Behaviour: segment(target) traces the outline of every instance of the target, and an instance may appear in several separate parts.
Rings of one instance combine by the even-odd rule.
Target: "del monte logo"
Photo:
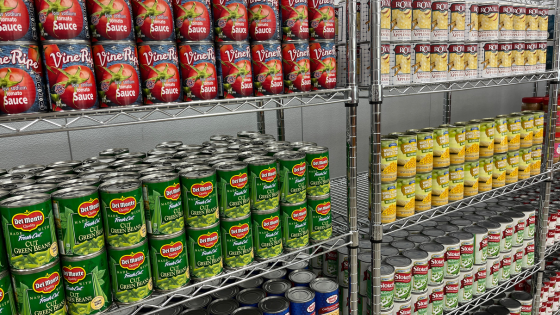
[[[208,196],[212,193],[213,189],[213,183],[211,182],[200,182],[202,183],[193,184],[191,187],[191,193],[195,196],[200,198],[204,198]]]
[[[316,212],[321,215],[326,215],[330,213],[331,205],[331,203],[329,202],[324,202],[326,203],[322,203],[316,206]]]
[[[314,169],[321,170],[325,169],[328,166],[329,162],[328,157],[324,156],[325,157],[314,158],[311,163],[311,165]]]
[[[249,234],[249,225],[246,223],[244,223],[244,224],[232,226],[229,231],[229,235],[237,239],[242,239]]]
[[[44,214],[40,211],[34,211],[30,212],[27,210],[23,213],[16,214],[12,218],[12,224],[14,228],[27,232],[34,230],[43,224],[44,220]]]
[[[299,222],[303,222],[306,218],[307,214],[307,210],[304,206],[304,208],[294,210],[291,215],[291,216],[293,220]]]
[[[94,218],[99,212],[100,206],[99,200],[100,199],[96,198],[95,199],[91,199],[88,201],[81,203],[78,208],[78,214],[82,217],[90,218]]]
[[[125,255],[120,258],[119,263],[121,267],[121,268],[125,269],[130,270],[130,271],[135,270],[141,266],[144,262],[145,261],[145,257],[144,253],[140,252],[136,253],[133,253],[129,255]]]
[[[82,268],[81,267],[63,266],[62,269],[64,279],[68,282],[72,284],[75,284],[85,279],[86,275],[86,271]]]
[[[276,167],[270,167],[272,168],[268,168],[261,171],[259,175],[260,180],[264,181],[268,183],[269,183],[275,180],[277,173]]]
[[[173,200],[174,201],[179,199],[181,195],[181,192],[180,185],[178,182],[177,184],[171,185],[166,188],[164,192],[164,197],[169,200]]]
[[[279,225],[279,217],[277,216],[272,216],[272,217],[265,219],[262,222],[262,228],[269,231],[274,231]]]
[[[218,234],[217,232],[214,232],[206,234],[199,236],[199,237],[197,242],[200,247],[203,247],[208,249],[213,247],[218,241]]]
[[[136,208],[136,199],[133,197],[123,197],[119,198],[116,198],[110,201],[110,208],[112,211],[117,213],[123,215],[127,214]]]
[[[300,177],[304,176],[306,171],[306,164],[305,162],[301,162],[301,163],[294,165],[292,169],[292,174],[293,174]]]
[[[183,252],[184,246],[182,242],[181,241],[177,241],[177,242],[169,244],[163,245],[160,249],[160,254],[164,257],[169,259],[173,259],[177,257]]]
[[[33,283],[33,290],[37,293],[47,294],[53,292],[59,284],[60,282],[60,274],[57,272],[55,272],[49,275],[48,273],[45,277],[43,277],[37,278]]]
[[[232,176],[230,180],[230,185],[235,188],[240,189],[244,188],[248,181],[247,173],[240,173],[242,174]]]

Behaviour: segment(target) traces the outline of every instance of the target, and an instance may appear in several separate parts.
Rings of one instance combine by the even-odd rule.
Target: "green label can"
[[[480,158],[493,156],[494,150],[494,145],[495,123],[495,118],[485,118],[480,121],[480,147],[479,156]],[[471,120],[471,122],[475,122],[477,120]]]
[[[66,315],[65,297],[59,261],[56,260],[39,268],[31,270],[12,270],[11,272],[14,289],[16,296],[18,313],[24,315],[47,315]]]
[[[392,182],[396,181],[397,177],[397,164],[398,146],[396,137],[388,136],[382,136],[381,141],[381,182]],[[370,141],[371,143],[371,136]]]
[[[17,314],[16,308],[17,306],[17,302],[14,298],[13,289],[11,280],[10,275],[7,270],[0,273],[0,315],[10,315]]]
[[[533,145],[541,144],[543,143],[544,129],[544,112],[542,111],[532,111],[534,119],[533,138]]]
[[[310,234],[310,241],[320,241],[328,239],[332,236],[332,227],[331,204],[331,199],[329,194],[324,196],[316,197],[310,197],[307,201],[307,211],[308,223]]]
[[[417,173],[415,180],[415,211],[425,211],[431,209],[432,185],[432,171],[427,173]]]
[[[415,177],[408,178],[397,178],[397,201],[396,214],[397,218],[401,218],[408,217],[414,215],[415,211],[415,187],[416,189],[415,181]]]
[[[146,239],[146,229],[144,208],[144,204],[142,196],[141,181],[133,179],[125,179],[103,183],[99,188],[102,201],[102,207],[104,218],[105,230],[105,234],[108,245],[115,248],[132,246],[138,244]]]
[[[479,160],[475,161],[465,162],[464,167],[464,197],[473,196],[478,194],[479,169]]]
[[[190,280],[188,257],[187,252],[185,231],[183,230],[170,235],[150,235],[149,241],[150,247],[150,260],[152,268],[152,275],[154,288],[159,291],[168,291],[180,288],[188,284]]]
[[[440,127],[448,128],[449,132],[449,140],[450,164],[460,164],[464,163],[465,159],[466,134],[466,128],[463,126],[449,125],[441,125]]]
[[[224,261],[225,267],[229,269],[238,269],[246,266],[250,264],[254,261],[253,235],[251,229],[251,215],[249,214],[243,217],[234,219],[222,219],[220,223]]]
[[[445,168],[437,168],[432,171],[432,206],[439,206],[444,205],[448,203],[449,191],[449,167]]]
[[[238,161],[227,161],[214,165],[217,173],[220,216],[223,218],[237,218],[245,216],[250,213],[250,198],[248,182],[249,179],[248,174],[247,163]]]
[[[187,235],[189,263],[192,278],[196,280],[208,279],[221,273],[223,269],[222,253],[219,232],[219,224],[218,222],[210,226],[202,228],[187,228]]]
[[[530,148],[521,148],[519,151],[519,160],[518,179],[521,180],[529,178],[531,174],[532,156],[532,147],[528,147]]]
[[[488,191],[492,189],[493,166],[493,157],[489,157],[487,158],[481,158],[479,161],[479,178],[478,183],[479,181],[478,192],[484,192]]]
[[[499,153],[506,153],[508,150],[508,126],[507,115],[498,115],[495,119],[495,123],[494,146],[494,154]]]
[[[216,184],[216,171],[205,166],[200,166],[180,173],[182,190],[184,214],[187,228],[191,227],[196,228],[201,228],[213,225],[218,222],[219,217],[217,191]]]
[[[252,212],[253,231],[255,256],[258,260],[264,260],[276,257],[282,254],[283,249],[282,240],[280,212],[279,208],[265,211]]]
[[[182,231],[184,227],[184,220],[181,196],[181,188],[179,175],[172,173],[155,173],[141,178],[147,230],[148,233],[154,235],[162,234],[167,235]]]
[[[521,124],[520,147],[522,148],[530,148],[533,144],[534,117],[533,113],[520,113],[518,115],[521,119]]]
[[[283,203],[280,205],[282,221],[283,246],[285,250],[290,251],[307,246],[309,243],[309,230],[308,223],[307,202],[305,201],[295,204],[289,204]]]
[[[250,191],[251,209],[256,210],[269,210],[278,207],[279,203],[279,199],[278,176],[276,159],[272,157],[266,157],[252,157],[244,160],[248,165],[250,185]]]
[[[22,195],[9,198],[0,202],[0,210],[2,218],[2,227],[8,255],[8,260],[12,271],[18,270],[38,268],[56,260],[58,256],[58,248],[50,195],[38,193],[36,194]]]
[[[531,155],[532,155],[531,176],[532,176],[540,174],[541,166],[541,164],[542,144],[532,145],[532,150]]]
[[[464,164],[459,164],[457,165],[451,165],[449,168],[449,201],[455,201],[463,199],[464,193]]]
[[[521,134],[521,116],[516,114],[512,114],[507,116],[507,130],[508,146],[508,150],[519,150],[520,146]]]
[[[507,154],[507,159],[506,174],[505,183],[508,184],[518,182],[519,157],[519,150],[515,150],[517,151],[509,151]]]
[[[102,313],[111,306],[112,302],[111,287],[106,250],[103,249],[95,253],[86,256],[74,257],[62,256],[61,266],[69,314],[85,315]]]
[[[297,151],[306,153],[306,165],[309,166],[306,177],[307,181],[307,196],[321,196],[330,193],[330,183],[329,160],[329,151],[327,147],[309,146],[300,149]]]
[[[503,187],[505,184],[506,175],[506,171],[508,163],[507,153],[503,153],[505,154],[498,154],[494,155],[494,159],[493,164],[494,162],[492,177],[493,177],[492,182],[492,187],[495,188]]]
[[[280,202],[289,203],[296,203],[304,201],[306,198],[306,187],[307,183],[306,176],[307,171],[306,154],[302,152],[279,152],[273,156],[277,158],[278,164],[280,188]]]
[[[59,252],[66,256],[83,256],[98,252],[105,247],[103,223],[101,217],[100,204],[97,187],[93,186],[78,186],[73,188],[68,188],[57,191],[51,195],[56,228],[59,245]]]

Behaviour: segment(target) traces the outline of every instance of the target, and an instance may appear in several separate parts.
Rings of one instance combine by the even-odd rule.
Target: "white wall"
[[[147,151],[162,141],[180,140],[186,143],[200,143],[213,134],[234,134],[240,130],[257,130],[256,114],[249,114],[185,120],[119,127],[8,138],[0,139],[0,168],[9,168],[17,165],[34,163],[45,164],[60,160],[83,159],[96,155],[105,148],[118,147],[128,147],[132,151]],[[286,134],[289,141],[309,140],[330,148],[331,160],[331,177],[338,177],[346,174],[345,151],[345,108],[343,104],[332,105],[286,110]],[[520,110],[521,98],[525,96],[532,96],[533,84],[525,84],[506,87],[456,92],[452,93],[452,122],[488,117]],[[394,98],[386,98],[382,106],[382,134],[442,124],[443,93],[429,95]],[[358,163],[360,172],[367,170],[370,126],[370,106],[365,98],[358,107]],[[276,135],[276,112],[266,112],[266,132]],[[544,94],[544,83],[540,83],[539,95]]]

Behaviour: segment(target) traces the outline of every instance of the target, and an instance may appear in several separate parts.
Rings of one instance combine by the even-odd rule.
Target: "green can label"
[[[122,250],[110,248],[108,249],[109,257],[109,266],[111,274],[112,286],[114,300],[121,303],[133,303],[141,300],[152,294],[153,286],[148,253],[148,245],[146,241],[145,243],[133,249]]]
[[[251,216],[247,216],[234,221],[229,221],[223,220],[220,222],[221,228],[222,243],[225,267],[233,269],[240,268],[249,265],[254,261],[253,238],[251,228]]]
[[[412,289],[412,266],[408,266],[410,267],[405,267],[401,268],[397,267],[395,269],[395,273],[394,277],[395,281],[395,295],[394,300],[397,302],[402,302],[410,300]]]
[[[176,236],[163,239],[154,238],[150,238],[150,250],[152,269],[152,276],[155,290],[167,291],[177,289],[186,285],[190,281],[189,269],[186,245],[186,237],[184,232],[179,232]]]
[[[62,261],[62,273],[64,280],[64,284],[69,313],[74,314],[95,314],[100,313],[109,308],[112,303],[112,297],[111,292],[107,258],[107,254],[105,250],[101,254],[86,260],[72,262],[66,261]]]
[[[413,293],[424,293],[428,286],[428,275],[429,265],[428,260],[419,260],[413,262],[412,272],[413,276],[412,283],[413,281],[412,289]]]
[[[37,268],[47,264],[55,260],[58,256],[58,249],[53,215],[50,200],[38,204],[22,208],[1,208],[3,231],[8,254],[8,258],[11,268],[16,270]]]
[[[298,203],[304,201],[306,198],[306,174],[307,166],[304,158],[293,161],[285,161],[279,160],[279,167],[280,197],[280,201],[286,203]]]
[[[443,283],[444,275],[445,257],[445,253],[433,253],[429,259],[428,281],[429,285],[439,285]]]
[[[281,222],[279,209],[275,209],[277,210],[266,213],[252,212],[253,230],[255,254],[257,259],[263,260],[275,257],[281,254],[283,249],[282,244]]]
[[[459,280],[446,280],[446,282],[444,285],[444,311],[449,311],[457,307],[458,306],[459,294]]]
[[[60,199],[53,196],[53,210],[55,218],[56,229],[59,243],[59,250],[61,254],[68,256],[85,256],[99,251],[105,246],[104,233],[100,210],[100,203],[97,191],[91,194],[92,195],[77,198],[67,199]]]
[[[7,272],[4,277],[0,279],[0,315],[10,315],[17,314],[16,307],[16,300],[14,299],[12,283],[10,277]]]
[[[191,277],[194,279],[203,279],[210,278],[219,274],[222,272],[223,268],[221,245],[219,234],[219,228],[218,223],[212,226],[204,229],[187,229],[189,256],[189,264],[191,272]]]
[[[172,181],[168,181],[161,183],[149,183],[143,182],[143,195],[147,229],[149,234],[155,234],[153,235],[164,234],[169,235],[183,230],[184,226],[184,221],[179,178]]]
[[[146,227],[144,214],[142,194],[140,188],[127,193],[108,193],[101,191],[101,195],[105,220],[104,220],[107,243],[113,247],[125,247],[137,244],[146,239]]]
[[[184,213],[187,227],[194,227],[198,228],[210,226],[218,222],[219,217],[218,206],[218,202],[216,188],[216,174],[213,173],[207,177],[203,178],[192,179],[182,176],[181,179],[183,194],[183,198],[187,197],[184,203]]]
[[[307,195],[312,196],[319,196],[327,194],[330,192],[330,181],[329,160],[329,156],[328,152],[317,154],[319,153],[306,152],[306,163],[309,167],[307,171]]]
[[[287,204],[281,204],[281,210],[283,233],[283,240],[284,248],[289,249],[297,249],[309,245],[309,232],[307,216],[308,216],[306,203],[296,204],[297,205]]]
[[[248,168],[250,173],[250,191],[251,209],[256,210],[269,210],[278,207],[279,203],[279,195],[278,180],[276,162],[273,162],[268,165],[253,165],[249,164]]]
[[[247,186],[248,180],[247,168],[242,169],[244,170],[234,171],[217,170],[219,184],[218,188],[219,200],[220,216],[226,218],[237,218],[245,216],[250,213],[250,200],[249,187]]]
[[[326,199],[309,199],[307,203],[307,210],[308,222],[310,234],[310,239],[313,241],[319,241],[329,239],[332,235],[331,200],[329,195]]]
[[[12,279],[17,299],[17,305],[18,313],[24,315],[66,315],[64,289],[62,285],[62,277],[60,271],[60,266],[58,262],[45,270],[31,274],[23,275],[12,273]]]

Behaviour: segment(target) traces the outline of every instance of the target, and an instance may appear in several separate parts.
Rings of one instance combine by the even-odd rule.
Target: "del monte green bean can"
[[[241,218],[229,219],[222,218],[220,222],[222,243],[225,268],[229,269],[238,269],[246,266],[250,264],[254,261],[254,257],[253,238],[251,224],[251,215],[249,214]]]
[[[190,270],[192,279],[201,280],[213,277],[223,272],[222,249],[219,227],[219,223],[217,222],[209,227],[195,228],[193,227],[187,228],[187,238]]]
[[[66,315],[66,310],[64,288],[62,284],[63,279],[61,273],[60,265],[57,259],[36,269],[24,270],[12,270],[11,274],[17,301],[17,309],[19,314],[33,314]]]
[[[265,211],[253,211],[251,215],[253,231],[255,257],[259,260],[265,260],[279,256],[283,252],[282,237],[282,229],[281,225],[280,212],[279,208]]]
[[[4,315],[8,315],[17,314],[16,307],[17,309],[17,301],[14,296],[13,288],[10,275],[8,271],[2,271],[0,274],[0,314]]]
[[[8,255],[8,260],[12,270],[19,270],[37,268],[45,265],[56,260],[58,256],[58,248],[50,195],[39,193],[12,197],[0,202],[0,210],[2,218],[2,229]]]
[[[274,157],[278,160],[278,165],[280,189],[280,202],[295,203],[300,202],[306,199],[306,176],[307,172],[306,155],[304,152],[296,152],[284,151],[275,154]]]
[[[185,219],[187,228],[200,228],[210,226],[218,222],[219,214],[216,181],[216,171],[205,166],[198,166],[180,172]]]
[[[247,163],[239,161],[226,161],[216,164],[214,167],[216,170],[218,182],[218,190],[219,200],[220,216],[224,218],[235,218],[242,217],[250,213],[250,198],[248,182],[249,178],[248,174]]]
[[[311,146],[300,148],[298,151],[306,153],[306,163],[309,167],[307,170],[307,196],[319,196],[324,195],[330,192],[330,183],[329,160],[329,151],[327,147]]]
[[[331,199],[329,194],[324,196],[314,197],[310,196],[307,202],[307,207],[308,225],[310,233],[310,241],[322,241],[328,239],[332,236],[332,224]]]
[[[146,226],[144,214],[144,204],[142,194],[141,181],[134,179],[124,179],[111,181],[101,184],[99,188],[105,225],[105,235],[108,245],[112,247],[128,247],[142,242],[146,236]]]
[[[120,248],[108,247],[109,264],[109,268],[111,275],[113,297],[116,302],[122,304],[134,304],[150,296],[153,291],[153,283],[150,266],[148,242],[145,238],[143,241],[137,244],[127,247]]]
[[[181,196],[181,188],[179,176],[178,174],[166,172],[167,173],[157,173],[145,176],[141,178],[144,204],[144,208],[146,216],[147,233],[154,235],[162,234],[167,235],[182,231],[184,227],[184,220]]]
[[[304,201],[296,204],[289,204],[283,203],[280,205],[282,222],[283,246],[286,251],[292,251],[303,247],[309,245],[309,233],[307,203],[308,202]]]
[[[276,159],[272,157],[266,157],[252,157],[244,160],[248,165],[250,185],[250,189],[251,209],[256,210],[269,210],[278,207],[279,203],[279,199],[278,176]]]
[[[411,297],[412,287],[412,271],[413,263],[411,259],[403,256],[391,256],[385,259],[385,263],[395,268],[394,283],[395,281],[395,289],[394,302],[404,302],[409,301]]]
[[[78,186],[74,188],[68,188],[57,191],[52,194],[53,213],[54,213],[60,253],[67,256],[85,256],[99,251],[104,248],[105,244],[103,222],[102,223],[100,204],[97,187],[93,186]]]
[[[111,284],[109,276],[107,253],[105,248],[97,252],[84,256],[74,257],[62,256],[61,267],[69,314],[76,315],[85,315],[102,313],[112,305]]]
[[[181,230],[173,234],[167,235],[150,235],[149,239],[150,251],[150,261],[152,269],[152,276],[154,288],[159,291],[171,291],[183,287],[189,283],[190,278],[185,231]]]

